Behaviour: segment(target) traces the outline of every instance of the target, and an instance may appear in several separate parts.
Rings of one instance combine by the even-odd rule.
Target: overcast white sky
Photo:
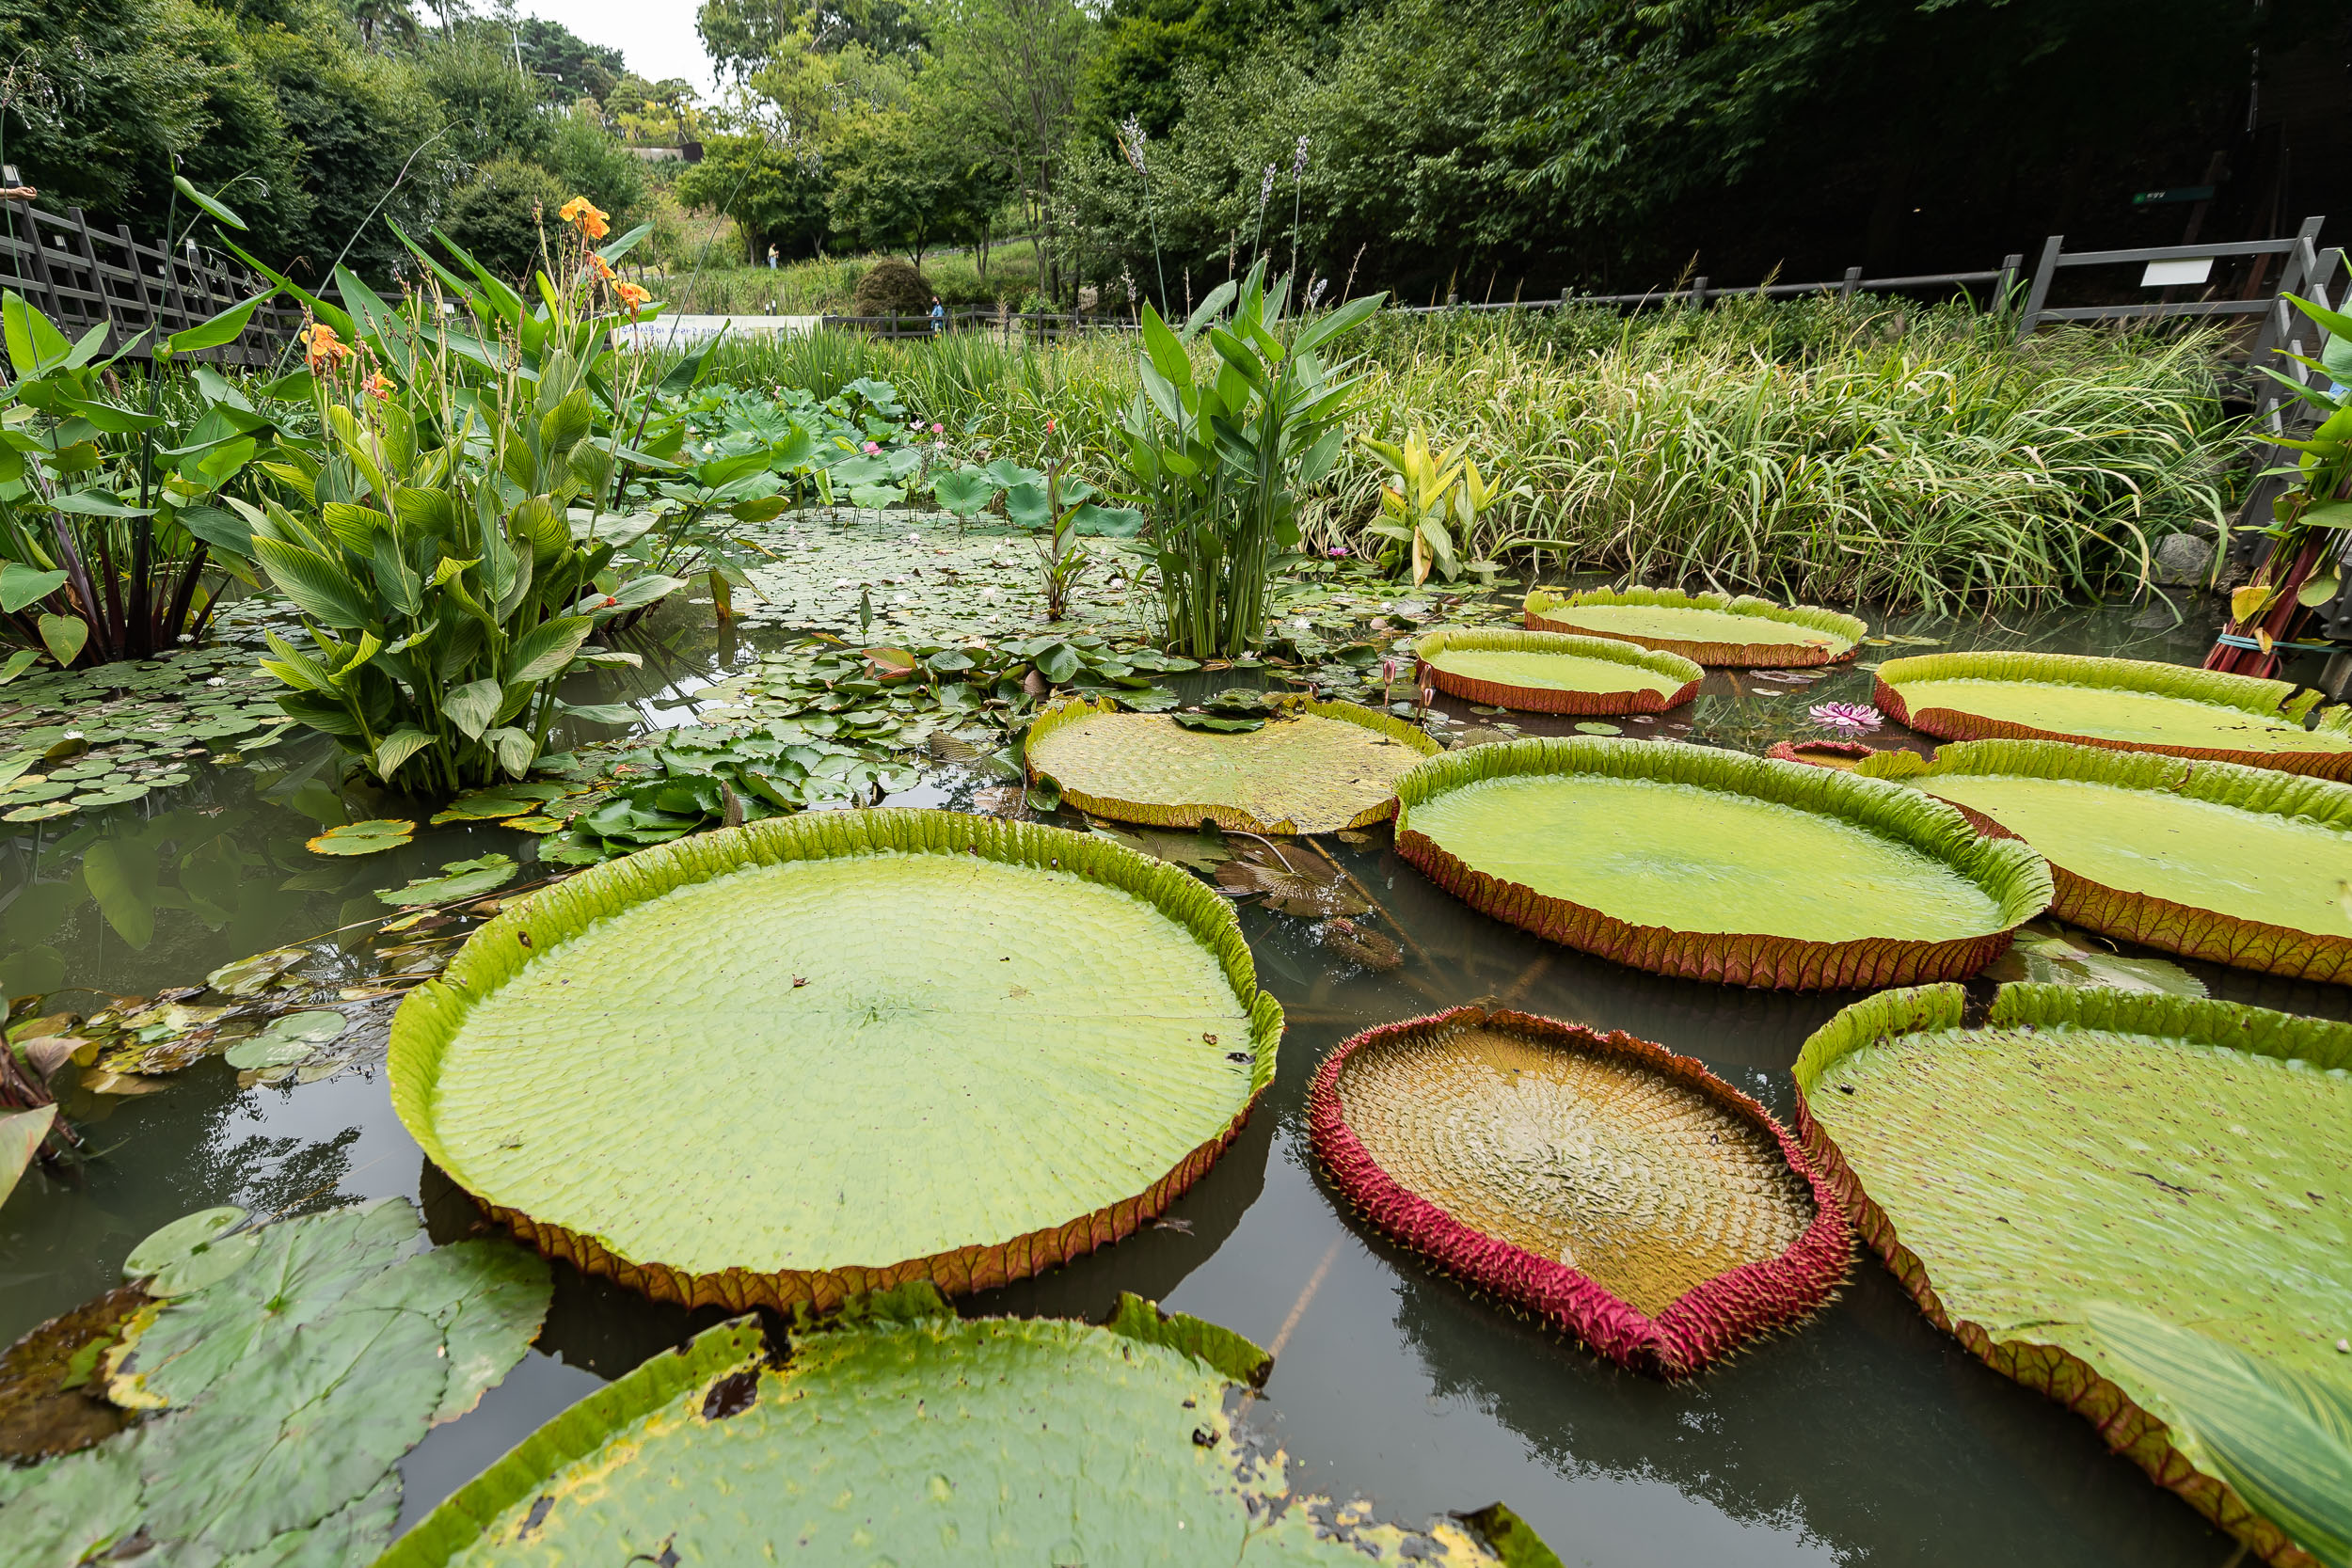
[[[677,76],[692,82],[706,97],[716,88],[711,65],[695,28],[696,0],[520,0],[519,11],[560,23],[590,43],[621,49],[630,70],[650,81]]]

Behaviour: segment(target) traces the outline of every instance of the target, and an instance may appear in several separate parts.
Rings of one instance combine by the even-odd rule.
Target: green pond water
[[[1427,882],[1378,833],[1320,841],[1380,903],[1370,924],[1407,946],[1403,969],[1370,974],[1319,943],[1312,924],[1248,903],[1239,911],[1263,981],[1290,1009],[1278,1076],[1237,1142],[1162,1223],[1060,1271],[966,1302],[969,1312],[1102,1317],[1130,1290],[1280,1348],[1259,1414],[1313,1487],[1373,1498],[1385,1516],[1409,1520],[1504,1498],[1575,1568],[1685,1568],[1689,1564],[2000,1564],[2029,1568],[2222,1568],[2235,1544],[2103,1446],[2088,1423],[1989,1370],[1930,1324],[1871,1256],[1820,1317],[1679,1387],[1622,1371],[1442,1278],[1364,1227],[1320,1179],[1307,1150],[1305,1091],[1320,1058],[1358,1029],[1479,999],[1644,1037],[1697,1057],[1786,1118],[1793,1104],[1787,1070],[1805,1036],[1851,997],[1752,992],[1636,974],[1470,913]],[[198,764],[188,784],[0,837],[0,970],[12,992],[94,988],[55,1005],[94,1009],[107,996],[192,983],[215,966],[285,942],[309,942],[314,975],[354,986],[417,959],[413,949],[352,926],[383,916],[372,892],[494,850],[530,861],[535,840],[487,824],[421,830],[413,846],[354,862],[327,861],[301,847],[325,824],[380,816],[383,803],[346,791],[317,743],[291,739],[242,769]],[[360,1050],[346,1071],[241,1089],[234,1069],[207,1059],[136,1099],[63,1093],[95,1156],[69,1178],[32,1173],[0,1210],[0,1341],[113,1284],[129,1247],[165,1221],[231,1201],[267,1214],[397,1194],[419,1201],[440,1242],[485,1232],[473,1206],[427,1163],[391,1111],[382,1068]],[[411,1520],[570,1402],[723,1316],[663,1307],[559,1265],[554,1304],[537,1348],[472,1414],[434,1433],[403,1464]],[[706,609],[675,604],[637,639],[644,672],[580,684],[573,702],[632,702],[648,728],[689,721],[705,687],[751,667],[782,632],[712,632]],[[1804,713],[1812,702],[1868,702],[1868,670],[1846,665],[1814,681],[1715,672],[1693,705],[1623,731],[1759,751],[1775,739],[1823,733]],[[2005,624],[1899,623],[1949,647],[2026,647],[2197,662],[2214,623],[2126,607]],[[2190,962],[2215,994],[2341,1019],[2352,1013],[2352,990],[2293,984]],[[967,808],[1000,780],[944,767],[890,803]],[[1484,713],[1441,697],[1438,725],[1571,734],[1572,721]],[[1445,607],[1390,589],[1391,613],[1443,625]],[[644,947],[618,960],[641,969],[699,962],[699,955]],[[583,1030],[578,1072],[627,1075]],[[1234,684],[1240,671],[1190,677],[1189,693]],[[1861,664],[1918,650],[1865,647]]]
[[[2269,752],[2352,752],[2352,738],[2312,733],[2233,707],[2155,694],[2053,683],[1958,679],[1905,681],[1900,688],[1904,703],[1913,713],[1931,708],[1944,708],[2017,723],[2052,733],[2176,746]]]
[[[1576,655],[1456,649],[1442,650],[1431,663],[1440,670],[1467,679],[1530,688],[1601,693],[1649,690],[1664,695],[1677,690],[1683,683],[1633,664]]]
[[[2352,832],[2296,816],[2250,812],[2163,792],[2018,777],[1949,775],[1922,781],[1934,794],[1980,811],[2038,847],[2055,863],[2104,886],[2153,895],[2193,907],[2322,934],[2352,935],[2352,913],[2344,907],[2344,884],[2352,873]]]

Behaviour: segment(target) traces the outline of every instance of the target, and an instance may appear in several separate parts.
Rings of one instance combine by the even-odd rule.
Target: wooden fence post
[[[1851,266],[1845,270],[1841,283],[1837,291],[1838,297],[1842,299],[1851,298],[1854,293],[1862,276],[1862,268],[1858,266]]]
[[[1708,277],[1702,275],[1694,278],[1689,296],[1691,307],[1695,309],[1701,309],[1706,307],[1708,295]]]
[[[2021,314],[2016,341],[2022,342],[2032,336],[2045,304],[2063,243],[2063,235],[2052,235],[2047,238],[2033,279],[2025,309]]]
[[[2005,311],[2009,307],[2010,294],[2015,285],[2023,261],[2022,253],[2010,253],[2004,257],[1999,276],[1994,284],[1994,309],[1995,312]]]

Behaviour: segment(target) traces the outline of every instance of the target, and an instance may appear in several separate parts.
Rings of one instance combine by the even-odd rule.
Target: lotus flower
[[[1854,735],[1878,729],[1883,723],[1883,715],[1872,705],[1840,703],[1824,703],[1811,705],[1808,715],[1816,723],[1846,735]]]

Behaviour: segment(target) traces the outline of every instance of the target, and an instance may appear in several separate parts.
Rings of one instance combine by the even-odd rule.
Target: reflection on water
[[[1872,1259],[1819,1319],[1677,1388],[1617,1370],[1439,1276],[1360,1225],[1311,1168],[1304,1128],[1304,1089],[1322,1055],[1355,1029],[1477,1000],[1631,1033],[1694,1055],[1785,1117],[1792,1103],[1786,1070],[1805,1036],[1849,997],[1756,993],[1629,972],[1473,914],[1431,886],[1376,833],[1323,843],[1379,902],[1373,923],[1407,949],[1405,968],[1380,976],[1340,964],[1303,923],[1253,907],[1241,911],[1263,980],[1292,1014],[1276,1081],[1229,1153],[1158,1225],[1050,1275],[976,1297],[966,1311],[1101,1316],[1129,1289],[1281,1346],[1263,1412],[1315,1486],[1373,1497],[1394,1518],[1507,1499],[1573,1564],[1819,1563],[2220,1566],[2233,1544],[2103,1447],[2086,1423],[1984,1369],[1928,1323]],[[287,744],[262,768],[203,770],[190,786],[57,832],[53,823],[0,840],[0,974],[10,995],[76,984],[120,994],[193,982],[217,964],[380,913],[373,892],[493,848],[528,859],[532,839],[492,827],[434,829],[389,854],[331,863],[302,847],[325,824],[382,814],[385,803],[341,793],[324,746]],[[225,1201],[268,1213],[393,1194],[420,1200],[437,1242],[487,1232],[469,1201],[428,1165],[391,1113],[380,1067],[302,1086],[236,1088],[236,1074],[215,1060],[179,1075],[158,1095],[113,1101],[88,1132],[101,1157],[70,1180],[33,1175],[0,1212],[0,1340],[106,1287],[132,1243],[169,1217]],[[404,1464],[411,1520],[572,1399],[720,1318],[656,1305],[558,1264],[555,1301],[538,1350],[469,1417],[434,1433]],[[1868,702],[1869,672],[1848,668],[1806,685],[1713,673],[1700,705],[1628,731],[1756,749],[1784,736],[1820,733],[1804,712],[1815,701]],[[1956,646],[2026,646],[2197,662],[2212,624],[2128,607],[2000,625],[1898,626]],[[762,634],[698,630],[675,606],[644,642],[648,666],[570,694],[576,702],[629,700],[654,727],[691,721],[698,689],[756,658]],[[2329,1017],[2352,1017],[2352,992],[2189,964],[2217,995]],[[893,803],[964,807],[981,781],[949,773]],[[1476,714],[1445,702],[1451,721],[1558,734],[1568,721]],[[1864,661],[1926,650],[1923,644],[1866,648]]]

